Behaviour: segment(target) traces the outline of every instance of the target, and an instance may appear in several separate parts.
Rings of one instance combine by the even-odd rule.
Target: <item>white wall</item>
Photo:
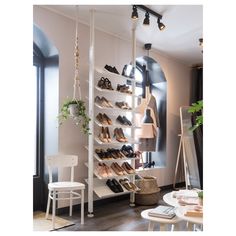
[[[179,115],[179,107],[182,105],[188,105],[189,100],[190,68],[173,59],[168,58],[152,50],[149,55],[160,64],[165,74],[168,86],[167,97],[167,167],[163,169],[151,169],[149,174],[156,176],[158,181],[159,186],[169,185],[173,183],[174,171],[179,141],[178,134],[180,132]],[[73,90],[74,60],[73,54],[74,50],[74,45],[75,23],[71,20],[65,17],[56,14],[38,6],[34,6],[34,23],[39,26],[48,37],[55,45],[59,52],[59,103],[60,105],[67,96],[71,97]],[[95,64],[102,67],[106,64],[115,66],[120,71],[122,71],[123,66],[131,61],[132,49],[131,43],[99,31],[95,31]],[[78,154],[80,158],[79,164],[76,173],[76,180],[84,182],[84,179],[87,178],[87,168],[83,165],[87,160],[88,154],[84,146],[87,142],[87,137],[81,133],[79,129],[74,127],[73,123],[69,121],[59,128],[59,152],[66,153]],[[86,81],[88,78],[88,63],[89,41],[89,27],[79,23],[80,69],[81,87],[83,99],[88,93],[88,84]],[[136,57],[147,55],[142,47],[137,47]]]

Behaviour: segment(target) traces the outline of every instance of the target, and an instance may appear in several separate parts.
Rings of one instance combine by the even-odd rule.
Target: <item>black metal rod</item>
[[[162,19],[162,15],[161,15],[158,13],[143,5],[135,5],[137,8],[141,9],[146,12],[147,11],[151,14],[155,16],[161,20]]]

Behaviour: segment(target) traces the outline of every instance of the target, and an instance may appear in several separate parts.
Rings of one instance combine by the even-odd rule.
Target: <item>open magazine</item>
[[[148,214],[150,216],[155,217],[159,217],[169,219],[173,218],[175,215],[175,207],[169,206],[159,205],[159,206],[151,210]]]

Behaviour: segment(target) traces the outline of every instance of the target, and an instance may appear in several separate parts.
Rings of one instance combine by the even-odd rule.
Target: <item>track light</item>
[[[138,19],[138,14],[136,5],[133,6],[133,11],[131,17],[131,18],[135,20]]]
[[[146,11],[145,16],[145,18],[143,22],[143,25],[149,25],[150,23],[149,17],[150,19],[149,13],[150,12]]]
[[[202,47],[203,47],[203,38],[199,38],[199,46]]]
[[[131,18],[135,20],[138,19],[138,13],[137,9],[139,9],[145,12],[145,18],[143,22],[143,25],[149,25],[150,23],[150,14],[157,18],[157,22],[158,24],[159,30],[163,30],[165,29],[165,25],[161,22],[159,21],[162,19],[162,15],[161,15],[158,13],[149,8],[144,5],[133,5],[133,9],[132,13]]]
[[[165,29],[165,25],[161,22],[160,23],[160,19],[159,17],[157,21],[158,25],[160,31],[161,29],[161,31]]]

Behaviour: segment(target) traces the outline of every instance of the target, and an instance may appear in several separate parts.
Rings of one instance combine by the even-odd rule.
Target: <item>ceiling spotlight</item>
[[[137,8],[134,4],[133,9],[133,11],[131,17],[131,18],[135,20],[138,19],[138,15]]]
[[[203,47],[203,38],[199,38],[199,46],[202,47]]]
[[[165,25],[161,22],[160,21],[159,17],[157,21],[158,25],[160,31],[161,29],[161,31],[165,29]]]
[[[146,11],[145,16],[145,18],[143,22],[143,25],[149,25],[150,23],[149,17],[150,19],[149,13],[150,12]]]

